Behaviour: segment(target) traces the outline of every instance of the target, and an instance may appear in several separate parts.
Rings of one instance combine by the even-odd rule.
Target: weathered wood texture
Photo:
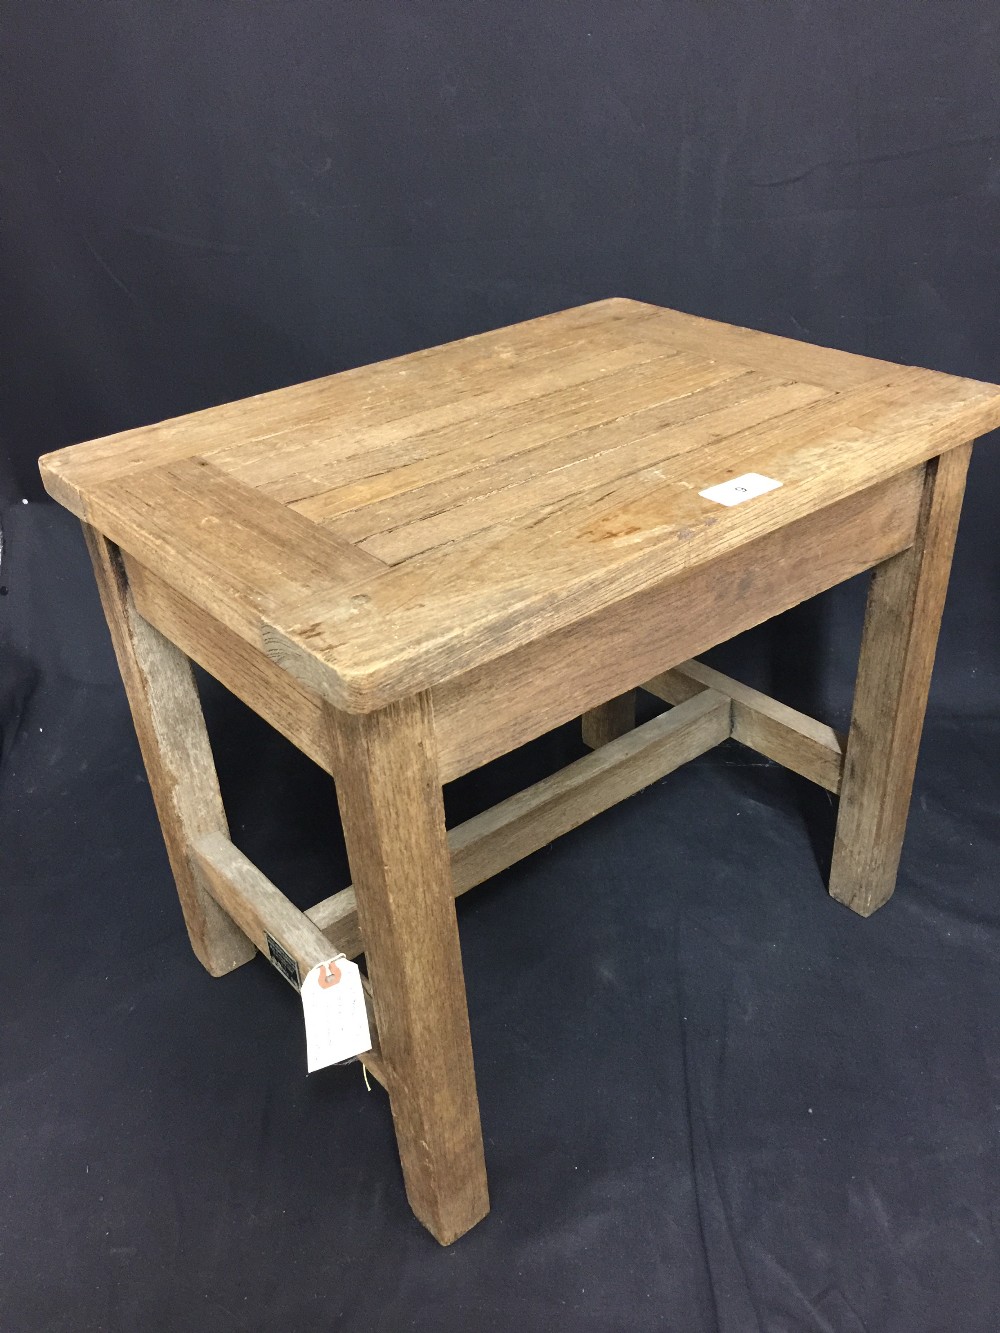
[[[467,772],[653,676],[668,666],[688,659],[904,549],[912,542],[919,505],[920,476],[912,471],[756,541],[707,567],[645,592],[436,688],[433,693],[441,769],[449,778]]]
[[[435,685],[526,643],[542,638],[646,588],[718,561],[756,539],[862,490],[959,442],[967,421],[980,420],[981,412],[958,410],[958,390],[941,395],[901,374],[900,382],[783,410],[772,420],[717,439],[709,422],[701,423],[707,441],[700,450],[692,444],[693,423],[657,435],[648,450],[625,447],[631,463],[601,453],[599,465],[577,493],[557,494],[554,488],[523,496],[524,513],[507,512],[496,522],[401,560],[356,588],[350,601],[318,590],[265,624],[265,642],[274,656],[342,708],[371,708],[400,693]],[[735,474],[739,469],[776,476],[784,485],[749,503],[721,510],[698,491]],[[996,415],[1000,417],[1000,394],[977,389]],[[570,467],[557,472],[559,485],[572,486]],[[612,465],[626,469],[622,476],[607,476]]]
[[[180,594],[257,649],[262,645],[311,689],[345,711],[367,711],[474,671],[667,582],[693,575],[765,536],[883,482],[1000,423],[1000,389],[977,382],[855,357],[624,300],[609,300],[404,358],[48,455],[40,464],[48,489]],[[726,510],[698,492],[741,471],[762,471],[783,485],[750,502]]]
[[[98,528],[188,598],[203,606],[216,620],[247,640],[259,642],[261,616],[320,587],[343,592],[385,568],[381,562],[275,501],[244,486],[204,459],[196,457],[106,483],[91,499],[91,506]]]
[[[732,700],[732,738],[835,793],[839,791],[844,758],[844,741],[833,728],[802,713],[697,661],[689,661],[644,683],[643,688],[669,703],[680,705],[708,688]]]
[[[971,446],[952,450],[928,466],[917,538],[912,547],[874,570],[869,592],[830,877],[830,894],[866,917],[888,900],[895,886],[938,634],[945,598]]]
[[[897,553],[912,542],[920,501],[922,471],[915,469],[768,536],[715,565],[646,592],[438,687],[433,693],[438,752],[442,781],[448,782],[641,682],[669,664],[684,660]],[[249,643],[142,566],[138,559],[124,557],[138,609],[162,632],[328,772],[333,772],[333,755],[324,721],[324,702],[317,692],[283,670],[259,647]]]
[[[893,887],[970,438],[1000,426],[1000,387],[817,347],[615,298],[50,454],[39,462],[46,489],[83,520],[190,934],[199,958],[216,974],[246,961],[270,924],[301,965],[330,945],[368,957],[381,1050],[377,1074],[388,1086],[408,1194],[417,1215],[443,1243],[465,1232],[489,1207],[453,897],[729,734],[842,794],[830,892],[863,913],[874,909]],[[230,843],[189,658],[202,665],[335,777],[355,885],[300,914]],[[875,564],[847,760],[830,730],[687,659]],[[592,755],[446,835],[440,785],[579,715]],[[700,492],[750,471],[781,484],[733,508],[715,504]],[[633,691],[643,684],[681,701],[670,715],[634,730]]]
[[[294,961],[297,969],[295,978],[285,976],[297,988],[311,969],[329,959],[336,950],[308,916],[297,909],[245,855],[225,835],[214,833],[199,838],[191,849],[194,865],[212,896],[265,957],[271,957],[267,940],[269,934]]]
[[[361,718],[331,714],[331,727],[339,753],[337,790],[372,989],[382,1054],[408,1197],[415,1214],[441,1243],[448,1244],[486,1215],[489,1202],[440,780],[434,759],[433,725],[428,696],[417,696]]]
[[[470,887],[548,843],[727,739],[730,731],[730,702],[713,692],[707,692],[695,701],[626,733],[582,759],[454,829],[451,842],[457,884]]]
[[[730,701],[707,689],[696,698],[635,729],[453,829],[448,833],[453,893],[458,896],[543,847],[604,810],[654,782],[725,740],[730,735]],[[336,948],[353,958],[364,951],[353,885],[317,904],[305,913]]]
[[[581,732],[583,743],[592,748],[597,748],[616,739],[630,730],[635,726],[635,712],[636,700],[634,691],[627,692],[585,713],[581,719]]]
[[[290,984],[298,990],[309,971],[339,952],[310,918],[296,908],[228,838],[215,832],[198,839],[192,850],[193,865],[205,888],[264,956],[269,959]],[[386,1077],[382,1062],[369,980],[362,975],[373,1047],[357,1057],[385,1087]],[[276,943],[287,957],[276,956],[272,941]],[[290,959],[295,969],[294,977],[287,970]]]
[[[190,664],[183,653],[136,613],[117,551],[102,535],[84,523],[84,536],[92,559],[103,608],[109,626],[190,940],[197,957],[214,976],[225,974],[253,957],[253,945],[201,886],[190,862],[192,844],[205,834],[218,833],[228,837],[228,828],[200,703]]]
[[[332,752],[325,715],[325,704],[321,697],[281,668],[259,647],[249,642],[142,565],[138,560],[125,554],[124,561],[136,605],[141,614],[191,658],[327,772],[332,772]]]

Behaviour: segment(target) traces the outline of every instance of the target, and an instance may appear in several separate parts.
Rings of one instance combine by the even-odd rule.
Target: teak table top
[[[464,672],[656,583],[675,577],[1000,425],[1000,387],[852,355],[623,299],[611,299],[59,451],[41,461],[49,493],[202,608],[315,684],[339,707],[364,712]],[[703,489],[750,471],[781,481],[780,487],[730,509],[698,495]]]

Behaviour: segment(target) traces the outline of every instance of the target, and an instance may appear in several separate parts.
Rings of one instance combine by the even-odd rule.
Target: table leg
[[[971,445],[954,448],[927,465],[920,515],[914,545],[875,568],[869,590],[851,724],[847,747],[829,886],[831,895],[865,917],[889,900],[895,885],[942,611],[946,592]]]
[[[631,690],[583,714],[581,720],[583,742],[593,750],[635,729],[635,718],[636,692]]]
[[[408,1198],[416,1216],[443,1245],[454,1241],[488,1213],[489,1203],[465,989],[429,697],[421,694],[362,717],[330,713],[337,754],[337,788],[395,1127]]]
[[[255,947],[202,887],[189,860],[190,847],[199,836],[219,831],[228,837],[228,828],[197,689],[188,658],[136,612],[117,548],[89,524],[83,524],[84,536],[94,565],[95,575],[130,707],[190,940],[197,957],[212,975],[222,975],[254,957]]]

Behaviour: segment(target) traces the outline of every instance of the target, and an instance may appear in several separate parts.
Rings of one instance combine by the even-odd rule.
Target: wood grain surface
[[[666,581],[687,575],[766,535],[923,463],[1000,423],[1000,390],[996,386],[851,355],[623,299],[612,299],[51,454],[40,462],[47,488],[182,597],[276,660],[338,708],[362,713],[450,680]],[[782,486],[732,509],[703,498],[698,492],[749,470],[773,476]]]
[[[204,889],[190,860],[194,841],[212,832],[228,837],[228,827],[200,702],[189,659],[136,611],[118,553],[102,534],[84,524],[84,535],[92,560],[102,604],[111,635],[191,943],[197,957],[213,975],[223,975],[253,957],[253,945]]]
[[[832,896],[866,917],[884,903],[894,891],[934,659],[971,450],[970,446],[950,451],[928,467],[916,540],[910,549],[879,566],[873,573],[868,599],[845,763],[829,887]]]

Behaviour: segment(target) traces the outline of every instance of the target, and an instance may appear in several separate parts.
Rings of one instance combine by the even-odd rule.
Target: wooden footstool
[[[807,345],[617,298],[50,454],[40,462],[46,489],[83,522],[194,951],[213,975],[229,972],[262,949],[294,984],[331,954],[366,955],[377,1037],[362,1061],[388,1089],[408,1196],[415,1214],[442,1244],[455,1240],[486,1214],[489,1204],[454,897],[730,736],[841,795],[829,892],[864,916],[888,900],[894,884],[972,438],[1000,425],[1000,387]],[[197,662],[333,776],[355,884],[302,914],[231,843],[189,658]],[[847,751],[832,729],[688,659],[869,567],[873,568]],[[581,714],[590,756],[446,833],[441,785]],[[643,727],[633,725],[637,686],[676,706]]]

